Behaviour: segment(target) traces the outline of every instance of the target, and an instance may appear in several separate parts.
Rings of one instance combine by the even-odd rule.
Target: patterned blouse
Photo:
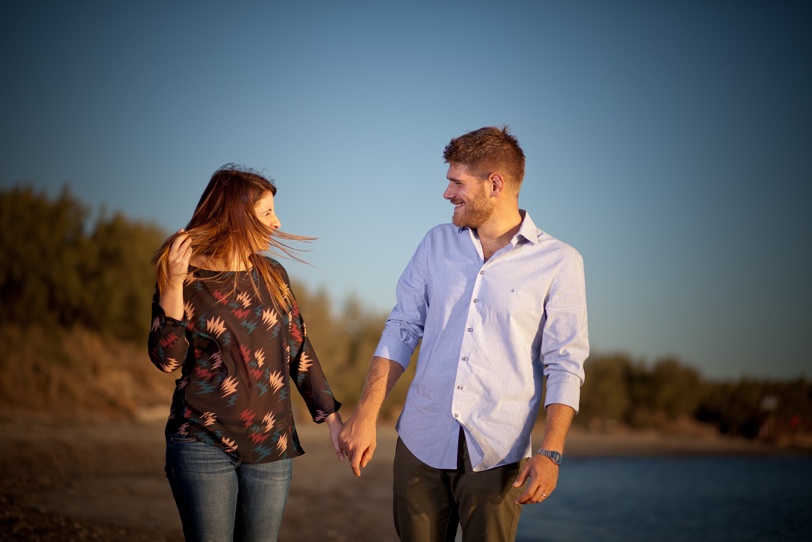
[[[152,305],[153,320],[148,342],[149,359],[161,370],[168,373],[181,367],[181,375],[176,384],[166,429],[166,435],[180,434],[220,447],[238,460],[248,463],[260,463],[295,457],[304,453],[297,437],[290,398],[289,381],[293,382],[304,399],[314,421],[319,424],[339,408],[306,333],[305,325],[295,300],[289,312],[280,314],[269,301],[271,294],[255,270],[222,273],[191,267],[191,271],[198,280],[184,283],[184,319],[180,321],[167,316],[160,305],[157,290]],[[280,263],[270,261],[290,287],[288,275]],[[247,273],[252,273],[263,300],[257,296]],[[234,289],[235,272],[238,285]]]

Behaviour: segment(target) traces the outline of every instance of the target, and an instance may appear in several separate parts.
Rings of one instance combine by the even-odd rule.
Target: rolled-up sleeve
[[[566,404],[578,412],[580,399],[580,390],[585,378],[584,363],[589,353],[587,314],[584,267],[582,257],[575,249],[569,248],[569,252],[553,282],[545,308],[546,318],[543,333],[541,357],[544,365],[544,373],[547,379],[545,402],[545,408],[550,404],[555,403]]]
[[[412,355],[423,333],[428,307],[428,287],[426,263],[427,259],[425,239],[418,247],[415,253],[399,279],[396,290],[396,305],[387,320],[380,340],[374,355],[397,362],[406,370],[408,366]]]

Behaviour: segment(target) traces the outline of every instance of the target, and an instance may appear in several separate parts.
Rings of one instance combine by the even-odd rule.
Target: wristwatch
[[[560,466],[562,458],[562,454],[557,451],[553,451],[545,449],[539,449],[536,454],[540,454],[551,460],[556,466]]]

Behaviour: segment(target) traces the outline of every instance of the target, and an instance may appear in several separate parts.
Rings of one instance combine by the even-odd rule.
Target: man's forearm
[[[563,453],[566,437],[575,414],[575,410],[571,407],[563,404],[554,403],[547,406],[546,412],[545,429],[541,447],[548,450],[556,451]]]
[[[558,463],[548,454],[544,454],[547,458],[540,455],[534,455],[523,465],[513,486],[518,488],[526,484],[525,491],[514,500],[518,504],[530,504],[540,502],[548,497],[556,489],[559,471]],[[542,449],[563,454],[566,437],[575,413],[572,407],[558,403],[547,405],[544,437],[541,444]]]
[[[360,398],[355,411],[365,416],[370,416],[376,419],[379,413],[384,400],[404,371],[403,367],[395,361],[380,357],[374,357]]]

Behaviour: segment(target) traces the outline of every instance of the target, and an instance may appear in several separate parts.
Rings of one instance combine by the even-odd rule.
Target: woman
[[[326,422],[338,459],[344,459],[336,438],[342,424],[336,402],[308,338],[286,271],[279,262],[259,253],[273,248],[298,260],[285,241],[312,239],[281,233],[274,205],[275,185],[260,174],[228,165],[215,172],[205,190],[186,229],[170,237],[152,258],[158,279],[148,348],[151,361],[164,372],[180,370],[166,428],[166,472],[178,507],[186,540],[276,540],[292,474],[292,458],[304,453],[298,441],[290,402],[289,381],[296,385],[316,423]]]

